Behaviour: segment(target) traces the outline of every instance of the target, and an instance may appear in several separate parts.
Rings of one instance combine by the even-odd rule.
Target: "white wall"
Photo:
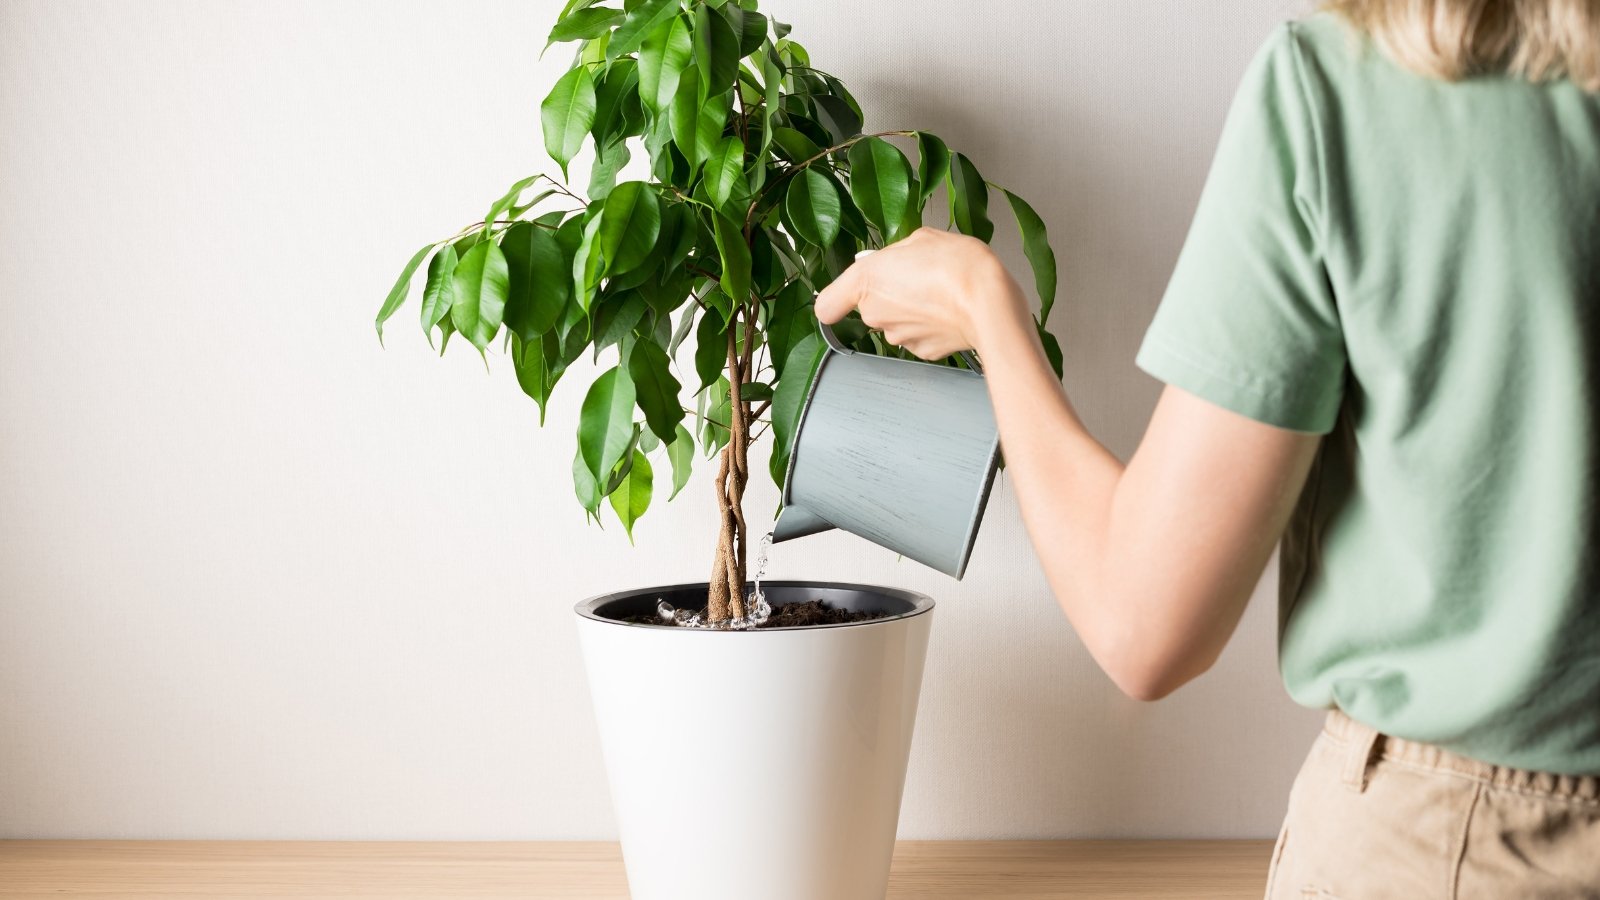
[[[709,472],[643,520],[633,550],[618,527],[586,528],[567,480],[582,373],[569,375],[541,432],[503,357],[491,356],[492,375],[463,344],[433,359],[406,307],[380,350],[370,320],[402,261],[420,244],[473,220],[512,179],[544,169],[536,106],[569,57],[563,48],[535,58],[559,2],[0,2],[0,836],[199,838],[607,838],[614,830],[571,621],[574,600],[626,586],[705,578],[711,554]],[[1120,454],[1132,450],[1158,389],[1131,361],[1180,246],[1233,85],[1257,43],[1300,3],[1050,2],[768,0],[770,10],[863,100],[872,128],[930,128],[1037,206],[1053,233],[1064,275],[1055,326],[1067,351],[1069,388],[1091,426]],[[1123,700],[1087,656],[1052,603],[1005,486],[995,495],[967,579],[959,584],[837,533],[778,548],[772,575],[886,583],[932,592],[940,602],[901,831],[904,837],[1270,836],[1319,715],[1290,705],[1276,679],[1271,571],[1232,646],[1212,673],[1157,706]],[[1024,272],[1009,215],[997,209],[1004,258]],[[776,504],[766,483],[750,504],[758,517]]]

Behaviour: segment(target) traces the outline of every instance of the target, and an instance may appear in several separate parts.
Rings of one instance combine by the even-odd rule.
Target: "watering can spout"
[[[795,538],[807,536],[835,528],[833,524],[801,507],[791,505],[783,508],[774,525],[772,541],[776,543]]]

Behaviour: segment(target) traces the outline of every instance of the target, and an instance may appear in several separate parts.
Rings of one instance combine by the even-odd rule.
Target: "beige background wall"
[[[575,599],[619,587],[704,578],[711,552],[709,472],[642,521],[634,551],[618,527],[586,528],[567,479],[579,391],[564,383],[542,433],[503,356],[484,366],[463,344],[433,359],[406,307],[380,350],[370,320],[398,267],[416,246],[472,220],[512,179],[549,167],[538,139],[537,104],[567,62],[566,50],[537,51],[560,2],[0,2],[0,837],[599,838],[614,829],[569,613]],[[1056,328],[1067,351],[1067,383],[1089,422],[1119,454],[1132,450],[1158,389],[1131,361],[1180,246],[1232,88],[1256,45],[1300,3],[770,0],[768,8],[862,99],[871,128],[927,127],[973,157],[985,175],[1026,195],[1048,221],[1063,267]],[[1275,679],[1272,571],[1222,662],[1206,677],[1156,706],[1124,700],[1091,662],[1049,598],[1006,485],[993,500],[967,580],[959,584],[837,533],[779,548],[773,575],[878,582],[934,592],[940,601],[901,832],[919,838],[1270,835],[1318,715],[1290,705]],[[1000,249],[1019,273],[1023,264],[1009,215],[997,209]],[[776,504],[764,483],[750,506],[759,517]]]

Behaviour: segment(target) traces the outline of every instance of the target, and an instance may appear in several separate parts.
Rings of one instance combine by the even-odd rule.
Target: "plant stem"
[[[573,193],[563,184],[553,177],[544,172],[539,176],[550,182],[553,187],[560,192],[577,201],[586,207],[589,205],[587,201]]]

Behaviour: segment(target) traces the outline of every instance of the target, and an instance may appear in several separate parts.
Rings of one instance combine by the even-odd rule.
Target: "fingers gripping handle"
[[[832,351],[843,354],[852,354],[856,351],[848,347],[837,337],[830,324],[818,321],[819,326],[824,342]],[[959,354],[973,372],[981,374],[983,370],[975,355],[968,351],[963,350]],[[865,249],[854,254],[857,261],[876,251],[872,249]]]

